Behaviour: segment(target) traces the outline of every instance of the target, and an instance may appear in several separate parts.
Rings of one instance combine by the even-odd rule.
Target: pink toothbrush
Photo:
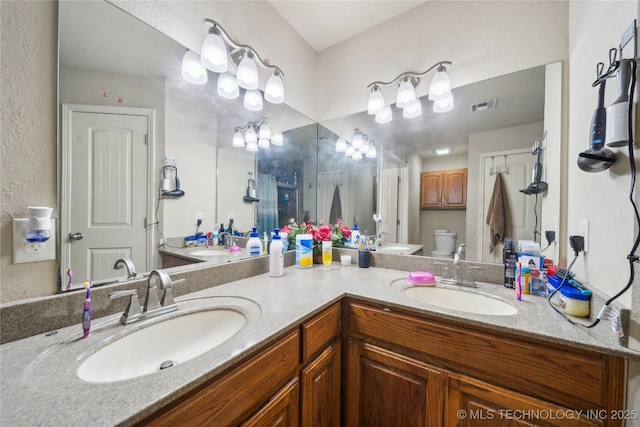
[[[67,291],[72,289],[72,280],[73,272],[71,268],[67,268],[69,269],[66,269],[66,274],[68,277],[68,282],[66,288]]]

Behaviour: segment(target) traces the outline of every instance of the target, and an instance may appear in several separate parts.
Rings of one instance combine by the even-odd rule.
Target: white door
[[[489,253],[490,232],[489,227],[486,223],[487,212],[495,183],[496,176],[495,172],[501,172],[509,201],[511,212],[513,228],[513,240],[534,240],[534,227],[540,227],[541,196],[523,194],[519,190],[527,187],[531,182],[532,172],[535,162],[535,158],[529,150],[519,150],[506,153],[495,153],[483,155],[483,191],[481,213],[482,217],[480,230],[482,230],[481,242],[482,262],[502,263],[502,245],[498,245],[493,253]],[[539,236],[536,236],[536,241],[539,241]]]
[[[399,215],[401,207],[399,196],[400,186],[400,177],[398,168],[383,168],[382,172],[381,187],[381,203],[380,201],[381,211],[380,213],[382,220],[379,225],[379,232],[385,232],[389,234],[389,242],[393,243],[399,241],[398,228],[399,224],[398,219],[403,217]]]
[[[148,232],[146,226],[148,207],[148,146],[145,141],[149,128],[149,118],[144,115],[116,114],[76,111],[69,111],[65,122],[68,126],[65,139],[68,146],[64,156],[66,160],[63,174],[69,174],[69,179],[63,179],[62,216],[69,219],[62,229],[62,272],[69,267],[73,269],[75,288],[86,280],[98,281],[124,275],[122,271],[113,271],[113,265],[118,258],[130,258],[138,271],[148,271]]]

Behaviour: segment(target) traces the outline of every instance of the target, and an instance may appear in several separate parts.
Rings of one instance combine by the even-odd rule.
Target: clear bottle
[[[274,229],[274,233],[269,249],[270,264],[269,275],[272,277],[278,277],[284,275],[284,246],[281,237],[279,234],[280,229]]]
[[[248,241],[246,245],[246,251],[249,256],[254,257],[259,256],[263,253],[262,243],[259,238],[258,232],[256,227],[252,227],[252,232]]]

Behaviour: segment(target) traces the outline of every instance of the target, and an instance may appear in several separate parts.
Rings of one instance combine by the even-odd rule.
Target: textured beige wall
[[[1,98],[1,171],[0,288],[0,301],[5,302],[56,293],[56,260],[12,265],[13,254],[12,217],[26,217],[27,205],[40,205],[57,207],[56,188],[56,138],[57,36],[57,4],[53,2],[27,1],[0,1]]]

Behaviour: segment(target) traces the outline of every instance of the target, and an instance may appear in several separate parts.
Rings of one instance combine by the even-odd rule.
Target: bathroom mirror
[[[60,178],[59,193],[60,201],[59,266],[64,290],[67,279],[64,272],[70,265],[74,271],[74,288],[89,279],[99,282],[124,277],[124,270],[112,270],[115,260],[122,257],[132,258],[139,273],[161,267],[158,245],[182,246],[184,237],[196,234],[196,215],[203,217],[199,232],[213,231],[233,217],[236,229],[247,232],[260,218],[260,204],[244,201],[249,180],[259,174],[274,175],[277,169],[286,169],[289,162],[299,162],[299,209],[310,210],[315,217],[316,135],[317,125],[309,118],[284,104],[275,105],[265,102],[262,112],[250,112],[242,106],[242,96],[234,100],[225,100],[216,94],[217,75],[210,73],[207,85],[190,85],[181,78],[180,65],[186,48],[169,37],[107,2],[59,2],[59,34]],[[234,128],[266,118],[273,132],[283,132],[284,144],[267,155],[263,149],[256,156],[244,149],[231,146]],[[78,150],[72,142],[75,135],[85,135],[89,130],[94,135],[91,146]],[[313,185],[302,189],[302,182]],[[167,164],[176,168],[162,169]]]
[[[447,113],[436,114],[426,96],[421,99],[423,114],[418,118],[404,119],[401,111],[393,105],[393,120],[386,124],[379,124],[366,111],[320,123],[333,135],[327,138],[326,145],[335,148],[337,136],[351,141],[355,127],[359,128],[375,140],[382,152],[378,171],[381,196],[377,208],[382,217],[381,230],[389,232],[393,242],[425,245],[424,254],[429,255],[434,248],[433,231],[443,229],[457,234],[456,244],[465,243],[467,259],[488,262],[501,262],[501,249],[488,253],[488,229],[485,220],[496,172],[500,172],[510,188],[510,205],[517,239],[534,240],[533,230],[557,230],[560,205],[559,199],[561,143],[561,64],[557,63],[525,70],[453,89],[455,108]],[[419,210],[420,173],[463,168],[468,169],[466,209],[445,210],[439,209]],[[549,183],[549,191],[538,195],[526,195],[518,191],[531,183],[531,170],[536,158],[531,152],[536,140],[542,143],[543,180]],[[434,149],[448,146],[452,152],[445,156],[437,156]],[[537,234],[534,239],[545,247],[547,242]]]

